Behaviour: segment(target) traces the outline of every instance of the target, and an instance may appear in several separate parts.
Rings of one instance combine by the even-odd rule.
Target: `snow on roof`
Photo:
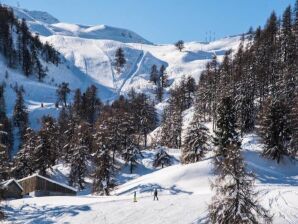
[[[21,185],[14,179],[10,179],[10,180],[5,181],[1,183],[0,182],[0,186],[3,186],[4,188],[8,186],[13,182],[15,182],[19,188],[23,191],[23,189]]]
[[[40,175],[38,174],[34,174],[32,175],[19,180],[17,181],[22,181],[36,176],[37,177],[41,178],[48,181],[61,186],[65,188],[67,188],[73,191],[77,192],[77,189],[76,189],[65,184],[63,184],[48,178]]]

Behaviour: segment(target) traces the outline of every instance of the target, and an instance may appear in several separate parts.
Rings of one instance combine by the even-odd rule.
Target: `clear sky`
[[[66,22],[91,25],[102,24],[124,28],[134,31],[150,41],[157,43],[172,43],[179,39],[187,41],[204,41],[206,38],[206,33],[211,33],[212,40],[215,32],[215,38],[220,38],[230,35],[239,34],[247,31],[250,26],[256,27],[265,23],[270,14],[274,9],[280,17],[283,11],[289,4],[294,5],[295,0],[0,0],[0,2],[16,6],[18,1],[21,7],[31,10],[42,10],[50,13],[61,21]]]

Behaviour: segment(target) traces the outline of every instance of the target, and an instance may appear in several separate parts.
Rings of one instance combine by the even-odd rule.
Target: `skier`
[[[158,192],[156,187],[154,190],[154,202],[156,198],[157,202],[158,200]]]
[[[136,195],[136,191],[134,191],[134,202],[137,202]]]

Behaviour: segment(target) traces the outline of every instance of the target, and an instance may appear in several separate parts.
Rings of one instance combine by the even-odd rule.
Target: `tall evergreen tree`
[[[196,114],[192,122],[191,123],[184,140],[182,147],[182,161],[184,164],[197,162],[203,159],[206,153],[209,149],[209,138],[208,130],[204,125],[200,123],[200,119],[198,115]]]
[[[63,82],[61,84],[60,83],[56,92],[57,93],[58,103],[60,103],[61,102],[64,106],[65,108],[67,105],[67,97],[70,92],[70,90],[68,86],[70,84]]]
[[[118,48],[116,51],[115,56],[115,64],[117,72],[120,73],[121,69],[124,65],[126,62],[126,61],[123,49],[122,48]]]
[[[215,193],[209,206],[209,219],[211,223],[247,224],[248,223],[271,223],[272,219],[267,210],[264,209],[259,203],[256,198],[258,193],[254,191],[254,178],[251,173],[247,173],[244,162],[240,154],[240,147],[234,144],[227,145],[228,154],[222,162],[222,170],[216,180],[212,187],[215,188]]]
[[[113,180],[113,176],[116,168],[113,162],[113,158],[111,148],[113,144],[110,137],[110,132],[109,127],[102,123],[98,122],[96,126],[96,132],[94,141],[96,150],[93,160],[96,167],[93,176],[93,192],[99,194],[108,195],[110,194],[110,190],[114,185]]]
[[[70,147],[72,151],[71,153],[72,155],[70,159],[71,168],[69,178],[69,184],[72,186],[76,186],[80,189],[84,189],[85,185],[85,181],[84,178],[86,177],[87,173],[87,164],[89,156],[90,149],[92,145],[91,138],[91,129],[89,124],[85,122],[80,122],[80,123],[76,125],[74,132],[73,138],[72,138],[70,143]]]
[[[30,128],[27,128],[24,138],[24,142],[20,150],[14,158],[13,161],[13,175],[14,177],[19,179],[23,178],[32,174],[37,170],[38,164],[35,163],[35,149],[38,147],[37,142],[37,136],[35,132]]]
[[[285,100],[273,99],[269,99],[265,106],[262,116],[260,124],[260,133],[263,138],[265,144],[265,148],[263,152],[263,155],[268,158],[276,160],[278,164],[284,156],[288,156],[292,154],[290,149],[291,131],[291,124],[289,124],[290,120],[290,109]]]
[[[164,149],[163,147],[158,147],[157,150],[157,154],[156,152],[155,157],[153,163],[154,168],[155,167],[159,167],[164,168],[165,166],[169,166],[172,165],[173,161],[174,158],[167,153]]]
[[[28,115],[27,108],[25,105],[24,99],[23,96],[23,91],[20,89],[19,88],[16,92],[16,100],[13,113],[13,120],[14,126],[18,128],[19,130],[19,134],[21,142],[23,139],[23,137],[28,126]]]
[[[55,165],[56,161],[58,158],[58,150],[59,145],[58,140],[59,140],[58,135],[58,129],[54,119],[52,117],[48,116],[44,116],[42,119],[42,126],[37,135],[36,144],[33,154],[34,154],[34,158],[35,170],[42,175],[46,175],[46,170],[54,165]]]
[[[228,150],[232,148],[239,148],[240,144],[239,140],[238,139],[238,134],[236,131],[236,119],[235,114],[236,112],[234,103],[231,97],[226,97],[222,99],[218,108],[218,112],[217,129],[215,132],[214,144],[216,147],[215,154],[216,152],[215,159],[215,163],[216,167],[218,170],[222,170],[223,162],[227,156],[228,156],[229,152]]]
[[[175,47],[181,52],[185,47],[184,45],[184,41],[182,40],[180,40],[175,43]]]
[[[2,85],[0,85],[0,122],[2,126],[1,128],[3,132],[7,133],[6,134],[1,136],[0,139],[0,144],[5,145],[8,156],[10,155],[11,150],[13,146],[13,139],[12,126],[11,122],[8,118],[6,114],[6,106],[4,92],[4,86]]]
[[[152,65],[150,75],[150,82],[151,80],[154,84],[159,86],[159,73],[156,65],[154,65],[156,64]]]
[[[215,144],[217,146],[215,160],[216,170],[219,175],[212,187],[215,188],[216,192],[209,206],[209,218],[211,223],[229,223],[233,224],[244,223],[258,223],[262,221],[262,223],[271,223],[271,218],[267,211],[262,207],[261,207],[256,199],[257,194],[253,188],[254,179],[252,175],[246,172],[244,162],[241,156],[240,148],[240,144],[236,127],[235,111],[233,102],[231,97],[224,97],[221,102],[218,109],[218,117]]]

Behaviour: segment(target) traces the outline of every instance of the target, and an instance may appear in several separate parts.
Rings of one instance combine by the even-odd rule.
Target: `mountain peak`
[[[13,7],[7,6],[11,8],[12,8],[16,17],[21,19],[25,19],[32,22],[35,21],[35,22],[38,21],[43,23],[50,24],[59,23],[59,20],[50,14],[46,12],[42,11],[38,11],[34,10],[33,11],[25,9],[22,9],[18,7]]]

